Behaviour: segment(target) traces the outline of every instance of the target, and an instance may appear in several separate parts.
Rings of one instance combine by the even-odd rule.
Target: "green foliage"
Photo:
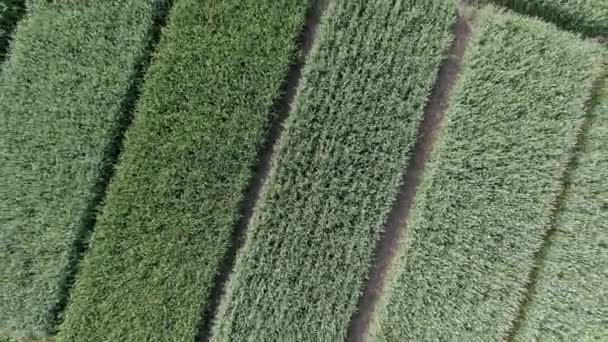
[[[25,9],[23,0],[0,0],[0,63],[3,61],[7,50],[11,33],[15,25],[24,13]]]
[[[74,1],[68,8],[49,5],[38,7],[34,13],[21,21],[13,40],[10,59],[5,63],[0,79],[0,200],[0,327],[2,334],[42,336],[52,329],[55,309],[65,294],[65,276],[75,256],[72,252],[88,214],[105,162],[107,146],[111,144],[122,113],[121,106],[131,82],[130,77],[148,42],[148,33],[154,19],[156,0],[125,0],[117,1],[92,2],[85,5]]]
[[[482,2],[492,2],[506,6],[516,11],[536,16],[552,22],[565,29],[583,33],[587,35],[608,35],[608,1],[604,0],[482,0]]]
[[[272,172],[248,230],[246,242],[239,255],[213,330],[215,341],[299,341],[344,341],[349,320],[355,309],[365,276],[370,266],[374,247],[397,192],[400,179],[409,161],[418,126],[440,64],[452,38],[452,26],[455,22],[456,8],[452,0],[409,0],[392,4],[383,0],[337,0],[332,2],[320,26],[315,47],[303,73],[303,80],[275,159]]]
[[[85,258],[57,341],[190,341],[194,338],[221,260],[227,251],[244,192],[252,176],[252,169],[267,132],[273,105],[296,49],[295,40],[303,26],[307,2],[288,0],[231,0],[219,1],[177,0],[175,4],[148,73],[132,126],[127,133],[123,152],[92,238],[91,247]]]
[[[515,337],[515,341],[551,340],[570,341],[599,341],[608,340],[608,326],[605,321],[608,316],[608,234],[608,152],[608,87],[605,87],[598,98],[592,114],[592,122],[584,141],[584,147],[580,152],[578,162],[566,191],[566,197],[557,217],[555,231],[550,237],[549,244],[544,254],[536,282],[527,305],[523,322]]]
[[[562,176],[585,116],[585,102],[591,91],[593,80],[599,75],[602,56],[598,47],[577,39],[574,35],[557,30],[554,26],[517,15],[499,13],[491,6],[480,11],[478,32],[466,54],[464,67],[444,123],[444,130],[438,140],[417,196],[404,239],[388,274],[386,288],[373,319],[371,336],[376,341],[432,340],[494,341],[503,339],[517,315],[528,276],[549,226],[556,198],[562,186]]]

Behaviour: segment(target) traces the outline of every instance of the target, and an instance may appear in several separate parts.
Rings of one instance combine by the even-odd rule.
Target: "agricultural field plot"
[[[608,0],[212,0],[0,0],[0,342],[160,341],[536,341],[608,339]]]
[[[412,339],[500,340],[506,336],[517,314],[528,276],[549,226],[555,200],[562,187],[562,178],[587,114],[585,104],[602,69],[603,52],[600,47],[577,39],[574,35],[557,30],[554,26],[518,15],[498,13],[491,5],[480,11],[477,33],[466,54],[463,68],[439,139],[418,194],[398,256],[388,274],[387,288],[373,320],[372,339],[392,341]]]
[[[497,0],[482,0],[482,2],[491,2],[506,6],[511,9],[518,12],[540,17],[553,23],[560,27],[571,31],[578,32],[591,36],[608,36],[608,1],[604,0]]]
[[[542,254],[543,258],[520,324],[514,336],[514,341],[530,341],[569,340],[600,341],[608,337],[608,326],[605,321],[608,316],[608,290],[606,283],[608,272],[608,180],[608,87],[604,87],[597,96],[590,125],[586,130],[587,135],[578,160],[564,193],[563,204],[558,210],[555,222],[555,231],[549,237],[548,242]]]
[[[124,114],[122,105],[127,99],[133,76],[150,40],[150,29],[158,12],[158,2],[154,0],[130,0],[101,3],[62,0],[38,4],[35,13],[24,18],[20,23],[12,40],[11,54],[0,74],[0,197],[0,319],[0,333],[18,337],[24,335],[41,336],[51,331],[57,312],[66,296],[67,277],[76,257],[75,247],[90,219],[91,206],[96,198],[100,181],[104,176],[108,152]]]
[[[127,132],[123,152],[92,238],[90,250],[85,257],[57,341],[64,341],[190,341],[194,339],[222,259],[227,251],[246,187],[252,176],[252,170],[272,117],[273,105],[294,55],[296,38],[302,29],[307,5],[305,1],[233,0],[218,1],[176,0],[148,73],[132,126]]]
[[[410,0],[392,5],[385,1],[338,1],[331,2],[318,33],[318,43],[306,66],[301,87],[278,150],[271,175],[248,230],[246,242],[239,255],[213,330],[213,341],[239,340],[276,341],[308,340],[331,341],[344,339],[370,264],[374,247],[397,192],[400,178],[409,161],[425,105],[441,62],[452,39],[452,28],[456,19],[456,6],[451,0]]]

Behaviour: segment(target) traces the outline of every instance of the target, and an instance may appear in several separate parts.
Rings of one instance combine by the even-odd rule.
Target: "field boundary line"
[[[19,23],[26,15],[27,10],[25,0],[17,0],[15,2],[17,8],[13,10],[2,2],[0,2],[0,73],[4,63],[8,60],[12,37]],[[10,17],[11,11],[12,10],[13,18]],[[10,15],[7,17],[4,15]]]
[[[592,33],[586,32],[582,29],[577,30],[569,27],[553,17],[532,12],[528,12],[517,8],[511,4],[505,3],[499,0],[467,0],[470,5],[474,5],[478,8],[490,4],[494,5],[500,8],[508,10],[518,14],[551,24],[557,27],[558,29],[575,34],[587,39],[597,40],[606,44],[608,41],[608,35],[599,33]],[[560,13],[572,20],[577,20],[572,15],[563,11],[559,7],[551,8],[554,13]],[[537,9],[541,12],[540,8]]]
[[[549,220],[548,229],[543,238],[542,244],[539,250],[533,256],[534,264],[527,277],[527,283],[525,286],[522,299],[520,303],[518,311],[511,324],[511,326],[505,339],[507,341],[514,341],[515,336],[526,318],[526,310],[536,289],[539,272],[543,269],[548,252],[552,245],[552,241],[557,230],[558,219],[568,195],[574,174],[578,167],[578,160],[580,155],[584,150],[587,143],[586,138],[596,116],[593,112],[594,107],[598,104],[599,96],[602,89],[607,85],[605,72],[597,78],[593,83],[590,96],[585,104],[585,115],[582,123],[578,129],[579,130],[574,148],[569,152],[569,156],[561,175],[561,187],[553,203],[553,209]]]
[[[271,120],[270,127],[263,144],[258,154],[258,158],[253,170],[253,175],[245,191],[240,206],[238,220],[232,233],[231,243],[221,262],[209,296],[208,302],[202,316],[206,318],[199,322],[199,330],[195,340],[197,342],[210,341],[212,324],[216,317],[220,303],[225,293],[225,289],[234,266],[238,252],[244,243],[247,229],[251,220],[263,187],[269,177],[276,148],[284,129],[283,125],[291,110],[306,62],[314,44],[318,26],[325,11],[331,0],[310,0],[306,13],[304,24],[301,31],[295,39],[297,48],[293,51],[294,59],[291,63],[279,90],[278,95],[270,109]]]
[[[52,326],[54,330],[49,333],[54,334],[63,320],[63,313],[68,303],[75,280],[80,268],[80,263],[89,246],[89,241],[97,221],[98,212],[103,204],[109,184],[115,172],[115,167],[123,147],[125,134],[133,119],[135,108],[141,92],[141,87],[144,81],[145,75],[161,36],[162,29],[166,24],[174,0],[157,0],[154,5],[154,22],[148,30],[148,42],[128,78],[128,86],[125,96],[120,104],[118,119],[111,131],[112,138],[108,145],[104,147],[102,168],[98,175],[98,179],[92,188],[92,198],[81,215],[75,237],[68,253],[69,262],[63,272],[63,279],[61,280],[58,300],[50,312],[52,319]]]
[[[422,119],[418,129],[418,137],[412,151],[412,157],[402,177],[395,202],[385,221],[382,235],[377,243],[374,253],[373,262],[368,274],[367,280],[356,310],[351,319],[347,334],[347,341],[366,341],[371,319],[385,282],[386,272],[396,255],[400,241],[407,235],[407,227],[402,229],[406,224],[419,185],[427,162],[431,154],[435,140],[440,132],[444,116],[448,109],[451,92],[456,83],[463,64],[465,51],[472,36],[474,21],[465,14],[465,10],[459,9],[453,31],[454,36],[446,55],[440,66],[429,97],[425,106]]]

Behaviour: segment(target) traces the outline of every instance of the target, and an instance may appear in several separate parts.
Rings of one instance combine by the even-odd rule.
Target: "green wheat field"
[[[0,342],[241,341],[608,341],[608,0],[0,0]]]

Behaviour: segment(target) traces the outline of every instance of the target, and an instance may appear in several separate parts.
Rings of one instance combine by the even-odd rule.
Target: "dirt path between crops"
[[[285,79],[280,89],[280,95],[273,105],[271,111],[274,116],[266,140],[258,157],[258,162],[254,169],[254,174],[244,195],[240,210],[240,217],[234,229],[230,247],[223,259],[206,307],[203,312],[198,334],[195,341],[200,342],[210,340],[212,322],[224,293],[227,282],[234,266],[237,254],[244,242],[247,228],[251,219],[262,189],[270,173],[275,147],[282,134],[284,122],[291,110],[302,74],[303,68],[314,44],[316,33],[322,16],[330,0],[310,0],[303,28],[296,40],[298,50],[295,61],[291,64]]]
[[[452,43],[447,57],[440,67],[436,81],[424,110],[424,116],[419,129],[419,136],[414,148],[413,157],[403,176],[395,205],[389,214],[385,223],[384,233],[376,247],[375,254],[375,263],[369,273],[367,283],[362,295],[359,300],[358,309],[352,318],[348,330],[347,341],[366,341],[370,321],[384,284],[385,273],[397,250],[399,241],[404,233],[400,229],[407,220],[426,163],[429,158],[435,138],[441,127],[441,123],[448,106],[450,93],[457,80],[462,64],[465,50],[471,37],[471,23],[459,14],[454,29],[455,38]]]

